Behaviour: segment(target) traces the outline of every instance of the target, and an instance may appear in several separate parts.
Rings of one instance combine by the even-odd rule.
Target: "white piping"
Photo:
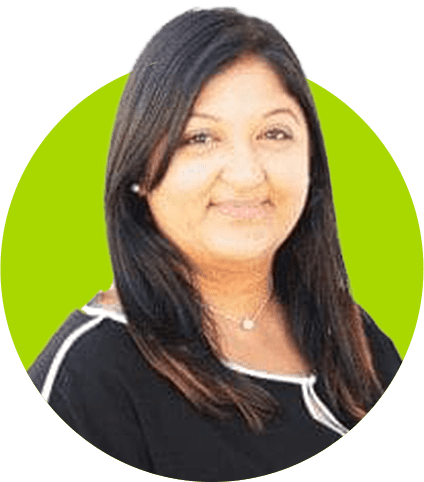
[[[349,431],[339,422],[325,405],[319,398],[313,388],[316,381],[316,376],[312,374],[308,376],[296,375],[283,375],[271,373],[266,371],[250,369],[232,362],[222,361],[223,364],[232,369],[248,375],[278,381],[293,383],[301,385],[302,394],[307,409],[312,418],[336,432],[342,436]],[[67,352],[75,341],[85,333],[96,326],[105,318],[110,318],[120,323],[127,324],[127,320],[125,315],[98,307],[94,307],[86,305],[81,310],[87,314],[96,316],[96,318],[90,321],[76,330],[67,337],[56,354],[51,365],[45,380],[41,393],[44,399],[48,402],[55,379],[61,364]]]
[[[96,318],[83,325],[70,334],[65,340],[55,355],[44,382],[41,393],[44,399],[48,402],[54,382],[61,364],[69,349],[76,340],[85,333],[96,326],[105,318],[111,318],[116,321],[125,324],[128,322],[124,315],[97,307],[93,307],[86,305],[80,310],[89,315],[96,316]]]
[[[106,310],[103,308],[86,305],[80,310],[89,315],[106,317],[114,320],[121,323],[126,324],[128,323],[127,319],[125,315],[111,310]]]
[[[43,385],[41,393],[44,399],[48,402],[55,379],[61,364],[66,354],[74,342],[85,333],[99,324],[104,319],[105,315],[101,315],[96,318],[88,322],[77,329],[68,336],[62,344],[54,357]]]
[[[309,412],[314,419],[343,436],[349,431],[339,422],[325,405],[319,398],[313,388],[314,381],[312,382],[302,384],[302,392],[304,400]]]
[[[223,364],[229,368],[240,372],[249,375],[272,380],[276,381],[280,381],[299,384],[307,383],[315,379],[314,375],[305,376],[301,375],[292,374],[284,375],[271,373],[266,371],[251,369],[235,363],[226,361],[222,361]]]
[[[231,362],[223,361],[223,364],[230,368],[245,374],[276,381],[280,381],[298,384],[301,385],[302,395],[307,409],[311,417],[315,420],[331,429],[342,436],[348,432],[348,429],[341,424],[334,416],[331,412],[319,398],[313,388],[316,381],[316,376],[314,375],[305,376],[291,375],[281,375],[258,370],[251,369]]]

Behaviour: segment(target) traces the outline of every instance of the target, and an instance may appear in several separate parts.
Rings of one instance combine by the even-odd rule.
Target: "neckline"
[[[286,374],[279,374],[271,372],[264,370],[259,370],[246,367],[237,363],[225,360],[221,360],[221,363],[227,367],[233,370],[256,378],[260,378],[280,382],[284,382],[302,385],[306,384],[309,385],[313,385],[316,380],[316,375],[312,374],[308,375]]]
[[[313,385],[316,380],[316,376],[313,374],[307,375],[285,374],[280,374],[269,372],[265,370],[256,370],[231,361],[221,360],[221,363],[229,369],[257,378],[280,382],[284,382],[301,385]],[[97,305],[93,300],[82,307],[81,311],[89,315],[106,317],[118,322],[125,324],[128,322],[124,313],[105,308],[104,305]]]

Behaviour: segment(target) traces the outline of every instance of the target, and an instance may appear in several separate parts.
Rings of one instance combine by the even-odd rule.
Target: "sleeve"
[[[383,385],[384,390],[388,387],[396,374],[402,362],[402,360],[391,339],[380,330],[374,321],[366,311],[361,308],[361,312],[364,320],[365,332],[370,342],[372,352],[375,366]]]
[[[135,409],[127,392],[117,379],[109,374],[96,373],[94,377],[92,372],[88,366],[85,373],[77,372],[62,366],[55,381],[48,403],[53,409],[73,430],[90,443],[107,454],[127,464],[149,472],[153,472],[146,442],[143,436],[142,428]]]

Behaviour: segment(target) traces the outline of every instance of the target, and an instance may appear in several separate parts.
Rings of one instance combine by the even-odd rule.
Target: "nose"
[[[221,173],[221,180],[235,188],[242,189],[248,189],[253,188],[263,183],[266,178],[266,174],[258,156],[258,154],[247,140],[238,140],[233,143],[232,148],[225,160],[224,166]]]

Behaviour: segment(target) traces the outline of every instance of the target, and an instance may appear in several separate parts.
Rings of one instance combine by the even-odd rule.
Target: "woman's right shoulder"
[[[28,371],[29,376],[44,398],[48,401],[55,385],[70,377],[90,383],[90,379],[95,380],[107,378],[110,383],[113,377],[121,379],[134,371],[127,368],[143,365],[142,357],[127,329],[127,321],[123,314],[109,309],[99,303],[97,296],[80,310],[76,310],[71,313],[47,344]],[[139,374],[144,370],[138,370]]]

